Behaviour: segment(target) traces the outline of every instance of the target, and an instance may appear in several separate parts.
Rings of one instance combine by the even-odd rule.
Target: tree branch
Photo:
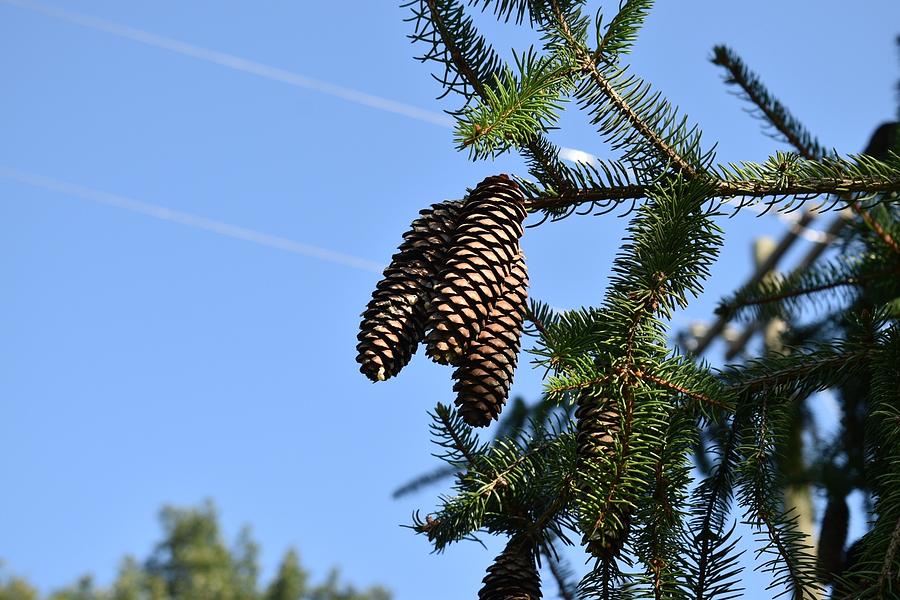
[[[864,275],[848,277],[840,280],[809,287],[786,291],[762,298],[742,301],[720,307],[719,312],[729,315],[745,307],[762,305],[781,301],[787,299],[845,286],[863,285],[870,281],[880,279],[892,275],[900,275],[900,266],[894,268]]]
[[[749,180],[735,181],[720,180],[714,184],[712,197],[725,198],[745,197],[750,198],[757,198],[791,196],[810,196],[828,194],[838,195],[856,193],[900,193],[900,173],[892,177],[811,179],[786,182],[770,182]],[[650,185],[633,184],[622,186],[599,187],[577,190],[555,196],[534,198],[526,205],[530,211],[546,209],[558,209],[583,203],[646,198],[652,189]],[[865,218],[871,219],[870,215],[863,211]],[[849,200],[851,206],[859,204],[854,201]],[[897,242],[891,239],[890,243],[896,246]],[[881,227],[875,222],[873,229]],[[890,237],[887,233],[883,232],[885,236]]]
[[[731,408],[728,404],[705,394],[691,390],[658,376],[643,371],[639,369],[636,369],[631,372],[635,377],[643,381],[657,385],[663,388],[671,390],[683,395],[689,398],[715,407],[721,409],[730,410]]]
[[[595,56],[575,39],[571,31],[568,20],[556,1],[551,0],[554,15],[559,25],[560,31],[579,62],[579,69],[591,78],[622,116],[626,118],[633,127],[637,131],[646,139],[680,171],[689,178],[693,178],[699,175],[696,169],[661,137],[649,124],[644,121],[610,83],[597,67]]]
[[[473,68],[468,64],[462,51],[457,47],[442,18],[436,4],[436,0],[426,0],[434,24],[458,71],[465,79],[482,101],[487,101],[488,96],[485,82],[481,81]],[[534,158],[553,179],[553,183],[558,190],[566,191],[572,187],[567,179],[560,171],[557,157],[547,156],[546,150],[547,144],[541,144],[538,140],[543,137],[538,135],[538,138],[527,143],[524,150]]]

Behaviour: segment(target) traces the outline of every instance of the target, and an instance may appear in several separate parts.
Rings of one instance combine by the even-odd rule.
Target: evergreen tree
[[[265,600],[296,600],[303,597],[304,592],[307,588],[308,573],[301,568],[296,550],[291,549],[287,552],[280,565],[277,575],[270,585],[265,596]]]
[[[716,47],[713,58],[775,133],[793,147],[762,162],[720,163],[697,127],[624,62],[652,5],[652,0],[623,0],[614,14],[587,14],[580,0],[469,0],[411,0],[413,39],[422,49],[421,61],[434,63],[444,96],[458,97],[456,143],[478,161],[515,149],[525,157],[530,171],[514,178],[490,177],[466,194],[452,228],[408,256],[410,244],[403,245],[372,300],[381,312],[365,314],[360,336],[362,372],[379,372],[371,356],[404,355],[390,375],[396,375],[420,341],[428,340],[430,358],[457,366],[484,361],[480,333],[491,322],[504,279],[514,266],[513,227],[470,217],[473,211],[513,214],[510,199],[524,193],[524,206],[542,225],[575,214],[602,214],[625,204],[634,208],[626,236],[612,266],[609,289],[598,305],[558,313],[536,300],[527,309],[537,366],[547,370],[544,398],[530,414],[516,403],[486,441],[472,427],[491,423],[439,403],[432,413],[435,438],[448,467],[405,486],[404,492],[452,474],[454,492],[412,526],[439,550],[481,532],[508,537],[507,549],[488,567],[479,598],[531,600],[541,597],[531,560],[546,560],[564,598],[736,598],[741,594],[733,509],[755,533],[757,568],[771,573],[773,588],[798,600],[820,598],[829,584],[834,598],[900,598],[900,158],[895,124],[885,125],[878,152],[842,156],[824,146],[773,96],[730,48]],[[819,314],[807,334],[756,359],[718,370],[669,346],[668,324],[673,313],[699,294],[722,247],[721,218],[761,202],[774,211],[842,209],[850,217],[835,235],[841,250],[788,277],[760,277],[720,302],[722,320],[790,319],[813,306]],[[856,447],[838,447],[820,459],[815,482],[837,499],[829,512],[832,547],[816,556],[786,499],[791,473],[811,474],[785,451],[803,421],[802,405],[809,396],[824,389],[842,389],[844,440]],[[620,159],[568,166],[547,136],[567,101],[582,109]],[[514,64],[505,64],[466,12],[473,7],[536,29],[543,43],[514,53]],[[839,527],[847,522],[839,500],[856,487],[872,497],[871,530],[845,555]],[[512,373],[491,367],[478,370],[461,406],[470,406],[481,392],[491,417],[497,417]],[[591,567],[576,586],[557,549],[580,542]],[[390,287],[391,274],[415,267],[417,256],[468,257],[405,277],[406,287]],[[490,342],[492,353],[518,346],[518,329],[511,327]],[[400,314],[413,318],[402,340],[384,325]],[[432,340],[445,338],[452,332],[452,352],[434,353]],[[861,476],[849,479],[839,472],[849,460]],[[695,478],[691,459],[708,466]],[[406,239],[422,240],[414,224]],[[376,295],[387,288],[396,300]],[[517,314],[515,303],[500,312]]]
[[[277,573],[264,592],[258,589],[258,546],[246,527],[239,533],[234,549],[229,549],[222,537],[215,508],[210,501],[197,508],[165,507],[159,515],[164,535],[149,558],[142,563],[129,556],[122,561],[117,578],[109,589],[97,588],[90,576],[84,576],[73,585],[52,593],[46,600],[390,600],[390,594],[380,586],[358,591],[352,586],[341,583],[337,571],[332,571],[323,583],[313,586],[309,584],[309,576],[301,566],[297,552],[291,549],[286,552]],[[0,600],[39,600],[39,594],[28,583],[17,577],[0,578]]]

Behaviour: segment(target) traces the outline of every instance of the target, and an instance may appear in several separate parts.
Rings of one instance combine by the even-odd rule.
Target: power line
[[[60,193],[96,203],[126,210],[156,219],[170,222],[232,238],[241,240],[368,272],[381,273],[384,265],[363,258],[304,243],[211,219],[201,216],[175,210],[123,196],[7,167],[0,167],[0,178],[11,180],[24,185]]]
[[[404,103],[313,78],[283,69],[230,54],[202,47],[103,19],[59,8],[31,0],[0,0],[1,2],[57,19],[154,47],[264,78],[343,99],[347,101],[443,127],[451,127],[454,121],[446,115]]]

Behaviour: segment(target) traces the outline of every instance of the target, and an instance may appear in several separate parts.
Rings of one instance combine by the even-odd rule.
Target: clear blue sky
[[[358,316],[379,276],[365,265],[386,263],[415,212],[431,202],[456,196],[488,174],[522,169],[516,157],[475,165],[452,149],[451,131],[423,115],[321,85],[325,82],[436,112],[456,105],[436,102],[437,88],[406,39],[405,11],[390,3],[53,0],[54,4],[0,0],[0,478],[0,555],[11,569],[49,590],[88,572],[109,583],[123,553],[145,556],[158,536],[156,513],[163,503],[190,504],[214,498],[230,537],[248,522],[262,545],[265,578],[288,546],[295,545],[316,575],[338,564],[354,583],[384,583],[402,600],[473,598],[493,551],[465,544],[432,556],[425,540],[400,527],[416,508],[431,509],[437,489],[397,502],[389,498],[394,487],[433,465],[425,410],[452,399],[449,372],[418,356],[399,378],[374,386],[357,372],[354,347]],[[634,68],[701,124],[708,142],[718,141],[720,160],[761,159],[778,147],[728,94],[709,58],[714,43],[730,43],[822,141],[844,152],[860,151],[876,124],[894,117],[900,4],[895,1],[703,2],[661,2],[648,21],[633,57]],[[625,220],[611,216],[573,218],[528,230],[524,239],[534,295],[560,308],[599,302]],[[717,298],[748,275],[752,237],[783,232],[783,222],[747,212],[726,222],[727,245],[704,297],[678,320],[707,319]],[[607,152],[576,113],[554,139],[603,156]],[[541,383],[525,357],[514,392],[535,399]],[[503,49],[523,36],[493,24],[487,28]],[[761,589],[759,576],[747,576],[748,587]],[[358,257],[355,262],[318,249]]]

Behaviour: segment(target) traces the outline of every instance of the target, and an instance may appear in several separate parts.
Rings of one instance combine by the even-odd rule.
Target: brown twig
[[[667,380],[661,377],[637,369],[632,372],[634,376],[646,382],[651,383],[678,393],[692,399],[718,408],[727,410],[731,408],[728,404],[704,394],[689,389]]]
[[[840,287],[862,285],[872,280],[891,275],[900,275],[900,267],[893,268],[859,276],[851,276],[841,280],[804,288],[782,292],[768,297],[744,301],[722,306],[722,310],[727,314],[731,314],[740,309],[751,306],[755,306],[777,302],[787,299]]]

